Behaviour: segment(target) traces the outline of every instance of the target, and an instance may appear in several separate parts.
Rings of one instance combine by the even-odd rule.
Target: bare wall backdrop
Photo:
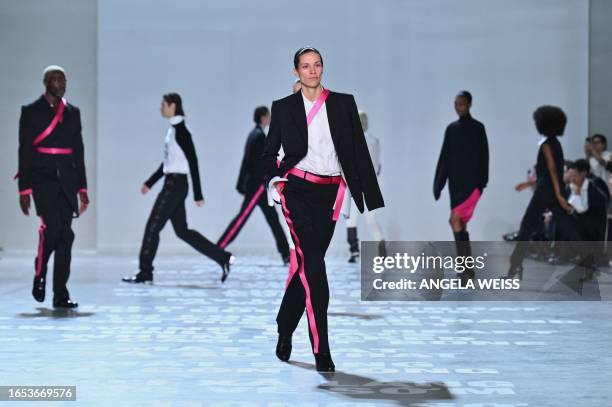
[[[298,4],[279,0],[232,0],[223,2],[177,1],[56,1],[0,1],[0,52],[4,55],[2,85],[7,94],[0,104],[0,125],[8,157],[1,161],[0,247],[33,250],[37,221],[19,216],[15,184],[11,180],[16,164],[18,108],[41,94],[40,72],[45,65],[56,62],[68,68],[68,99],[81,106],[93,203],[87,216],[77,221],[77,247],[136,253],[150,208],[161,184],[144,198],[138,193],[141,184],[161,162],[167,122],[158,115],[161,94],[174,90],[183,94],[187,118],[199,154],[206,205],[198,209],[189,195],[187,209],[190,224],[215,241],[242,201],[234,188],[246,136],[251,128],[252,108],[287,95],[294,78],[291,73],[293,52],[302,45],[314,45],[322,51],[325,64],[324,84],[333,90],[354,93],[360,109],[369,112],[371,131],[381,139],[383,168],[380,181],[387,205],[379,214],[388,239],[452,239],[447,222],[449,206],[446,190],[438,203],[432,199],[432,179],[446,124],[456,119],[452,101],[457,91],[468,88],[474,95],[473,115],[487,126],[491,153],[490,182],[469,229],[474,240],[496,239],[516,228],[530,195],[515,193],[512,186],[524,178],[527,168],[534,163],[538,139],[531,118],[532,110],[544,103],[558,104],[568,113],[569,121],[564,144],[568,158],[579,155],[588,126],[588,68],[589,2],[570,0],[469,1],[313,1],[307,7],[317,15],[303,13]],[[251,248],[273,248],[273,240],[261,215],[256,212],[232,247],[238,252]],[[162,252],[193,252],[177,240],[169,224],[162,236]],[[338,223],[332,249],[345,249],[344,221]],[[370,236],[364,221],[359,234],[363,239]]]

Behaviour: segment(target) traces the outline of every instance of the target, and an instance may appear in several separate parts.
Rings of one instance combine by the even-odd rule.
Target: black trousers
[[[153,272],[153,263],[159,244],[159,234],[169,219],[177,236],[199,252],[209,257],[222,266],[229,259],[230,253],[219,248],[198,232],[188,228],[186,218],[185,202],[188,192],[187,174],[166,174],[163,187],[156,200],[146,225],[139,257],[140,270],[144,272]]]
[[[252,213],[255,206],[259,206],[262,211],[267,222],[271,229],[275,239],[278,252],[284,257],[289,257],[289,246],[285,234],[281,225],[276,211],[274,207],[270,207],[267,203],[267,197],[264,185],[262,184],[256,189],[250,190],[244,195],[244,199],[239,212],[232,220],[224,232],[218,240],[217,245],[224,249],[236,238]]]
[[[541,226],[543,213],[547,208],[552,212],[556,227],[556,235],[571,243],[561,245],[564,250],[569,250],[575,255],[585,255],[584,248],[586,246],[573,243],[581,240],[581,236],[574,224],[573,219],[563,210],[554,197],[545,196],[536,190],[533,195],[522,219],[516,245],[511,256],[510,262],[512,266],[521,266],[532,234],[538,230]]]
[[[48,193],[42,194],[35,194],[36,203],[41,221],[41,226],[39,230],[39,241],[38,254],[35,260],[36,277],[46,278],[48,261],[52,253],[54,254],[53,289],[55,301],[64,301],[70,298],[67,288],[67,282],[70,275],[71,251],[75,236],[71,228],[74,211],[65,193],[59,185],[55,187],[48,185],[46,189]]]
[[[288,223],[295,246],[298,268],[288,279],[285,293],[277,316],[278,332],[283,335],[292,335],[306,309],[311,344],[314,354],[329,352],[327,312],[329,300],[329,291],[324,258],[332,237],[336,222],[332,219],[334,203],[339,185],[329,184],[325,185],[312,183],[289,174],[281,195],[283,211]]]

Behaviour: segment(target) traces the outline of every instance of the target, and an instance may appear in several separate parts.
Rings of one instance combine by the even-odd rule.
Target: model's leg
[[[247,192],[244,197],[241,207],[237,215],[232,220],[224,232],[219,238],[216,244],[223,249],[229,245],[238,235],[253,211],[261,196],[265,196],[263,184],[262,186],[256,190]]]

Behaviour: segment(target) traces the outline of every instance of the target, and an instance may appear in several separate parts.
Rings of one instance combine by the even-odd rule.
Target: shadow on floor
[[[437,400],[452,400],[453,397],[445,383],[437,382],[418,383],[394,381],[390,382],[381,382],[371,378],[338,371],[334,373],[319,373],[328,381],[316,387],[320,390],[333,393],[356,400],[367,401],[393,401],[402,406],[410,406],[416,403],[422,403]],[[315,371],[315,366],[312,364],[294,361],[290,361],[289,364],[306,369]]]
[[[365,314],[346,312],[330,312],[329,311],[328,316],[343,317],[352,317],[364,320],[372,320],[384,318],[380,315]]]
[[[76,310],[72,309],[61,309],[63,308],[53,309],[40,307],[35,309],[39,312],[33,313],[21,313],[17,315],[17,317],[24,318],[31,318],[48,317],[60,319],[67,318],[90,317],[96,314],[92,312],[80,312]]]

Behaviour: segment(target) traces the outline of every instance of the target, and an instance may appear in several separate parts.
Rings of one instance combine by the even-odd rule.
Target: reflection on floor
[[[358,268],[347,264],[343,258],[329,258],[328,273],[332,292],[329,317],[332,352],[338,373],[322,375],[315,372],[304,318],[296,333],[291,363],[280,363],[273,354],[276,341],[275,318],[287,274],[275,255],[241,256],[224,285],[220,285],[221,270],[214,264],[194,256],[159,257],[154,286],[132,286],[120,282],[120,277],[134,272],[133,257],[102,255],[76,255],[70,287],[73,299],[81,304],[77,312],[55,311],[50,307],[51,292],[44,304],[35,303],[30,295],[32,258],[5,252],[0,261],[0,385],[77,385],[77,405],[149,405],[153,402],[166,402],[172,405],[272,405],[279,406],[350,405],[457,406],[494,405],[513,406],[610,405],[609,387],[612,380],[612,303],[600,302],[360,302],[360,280]]]

